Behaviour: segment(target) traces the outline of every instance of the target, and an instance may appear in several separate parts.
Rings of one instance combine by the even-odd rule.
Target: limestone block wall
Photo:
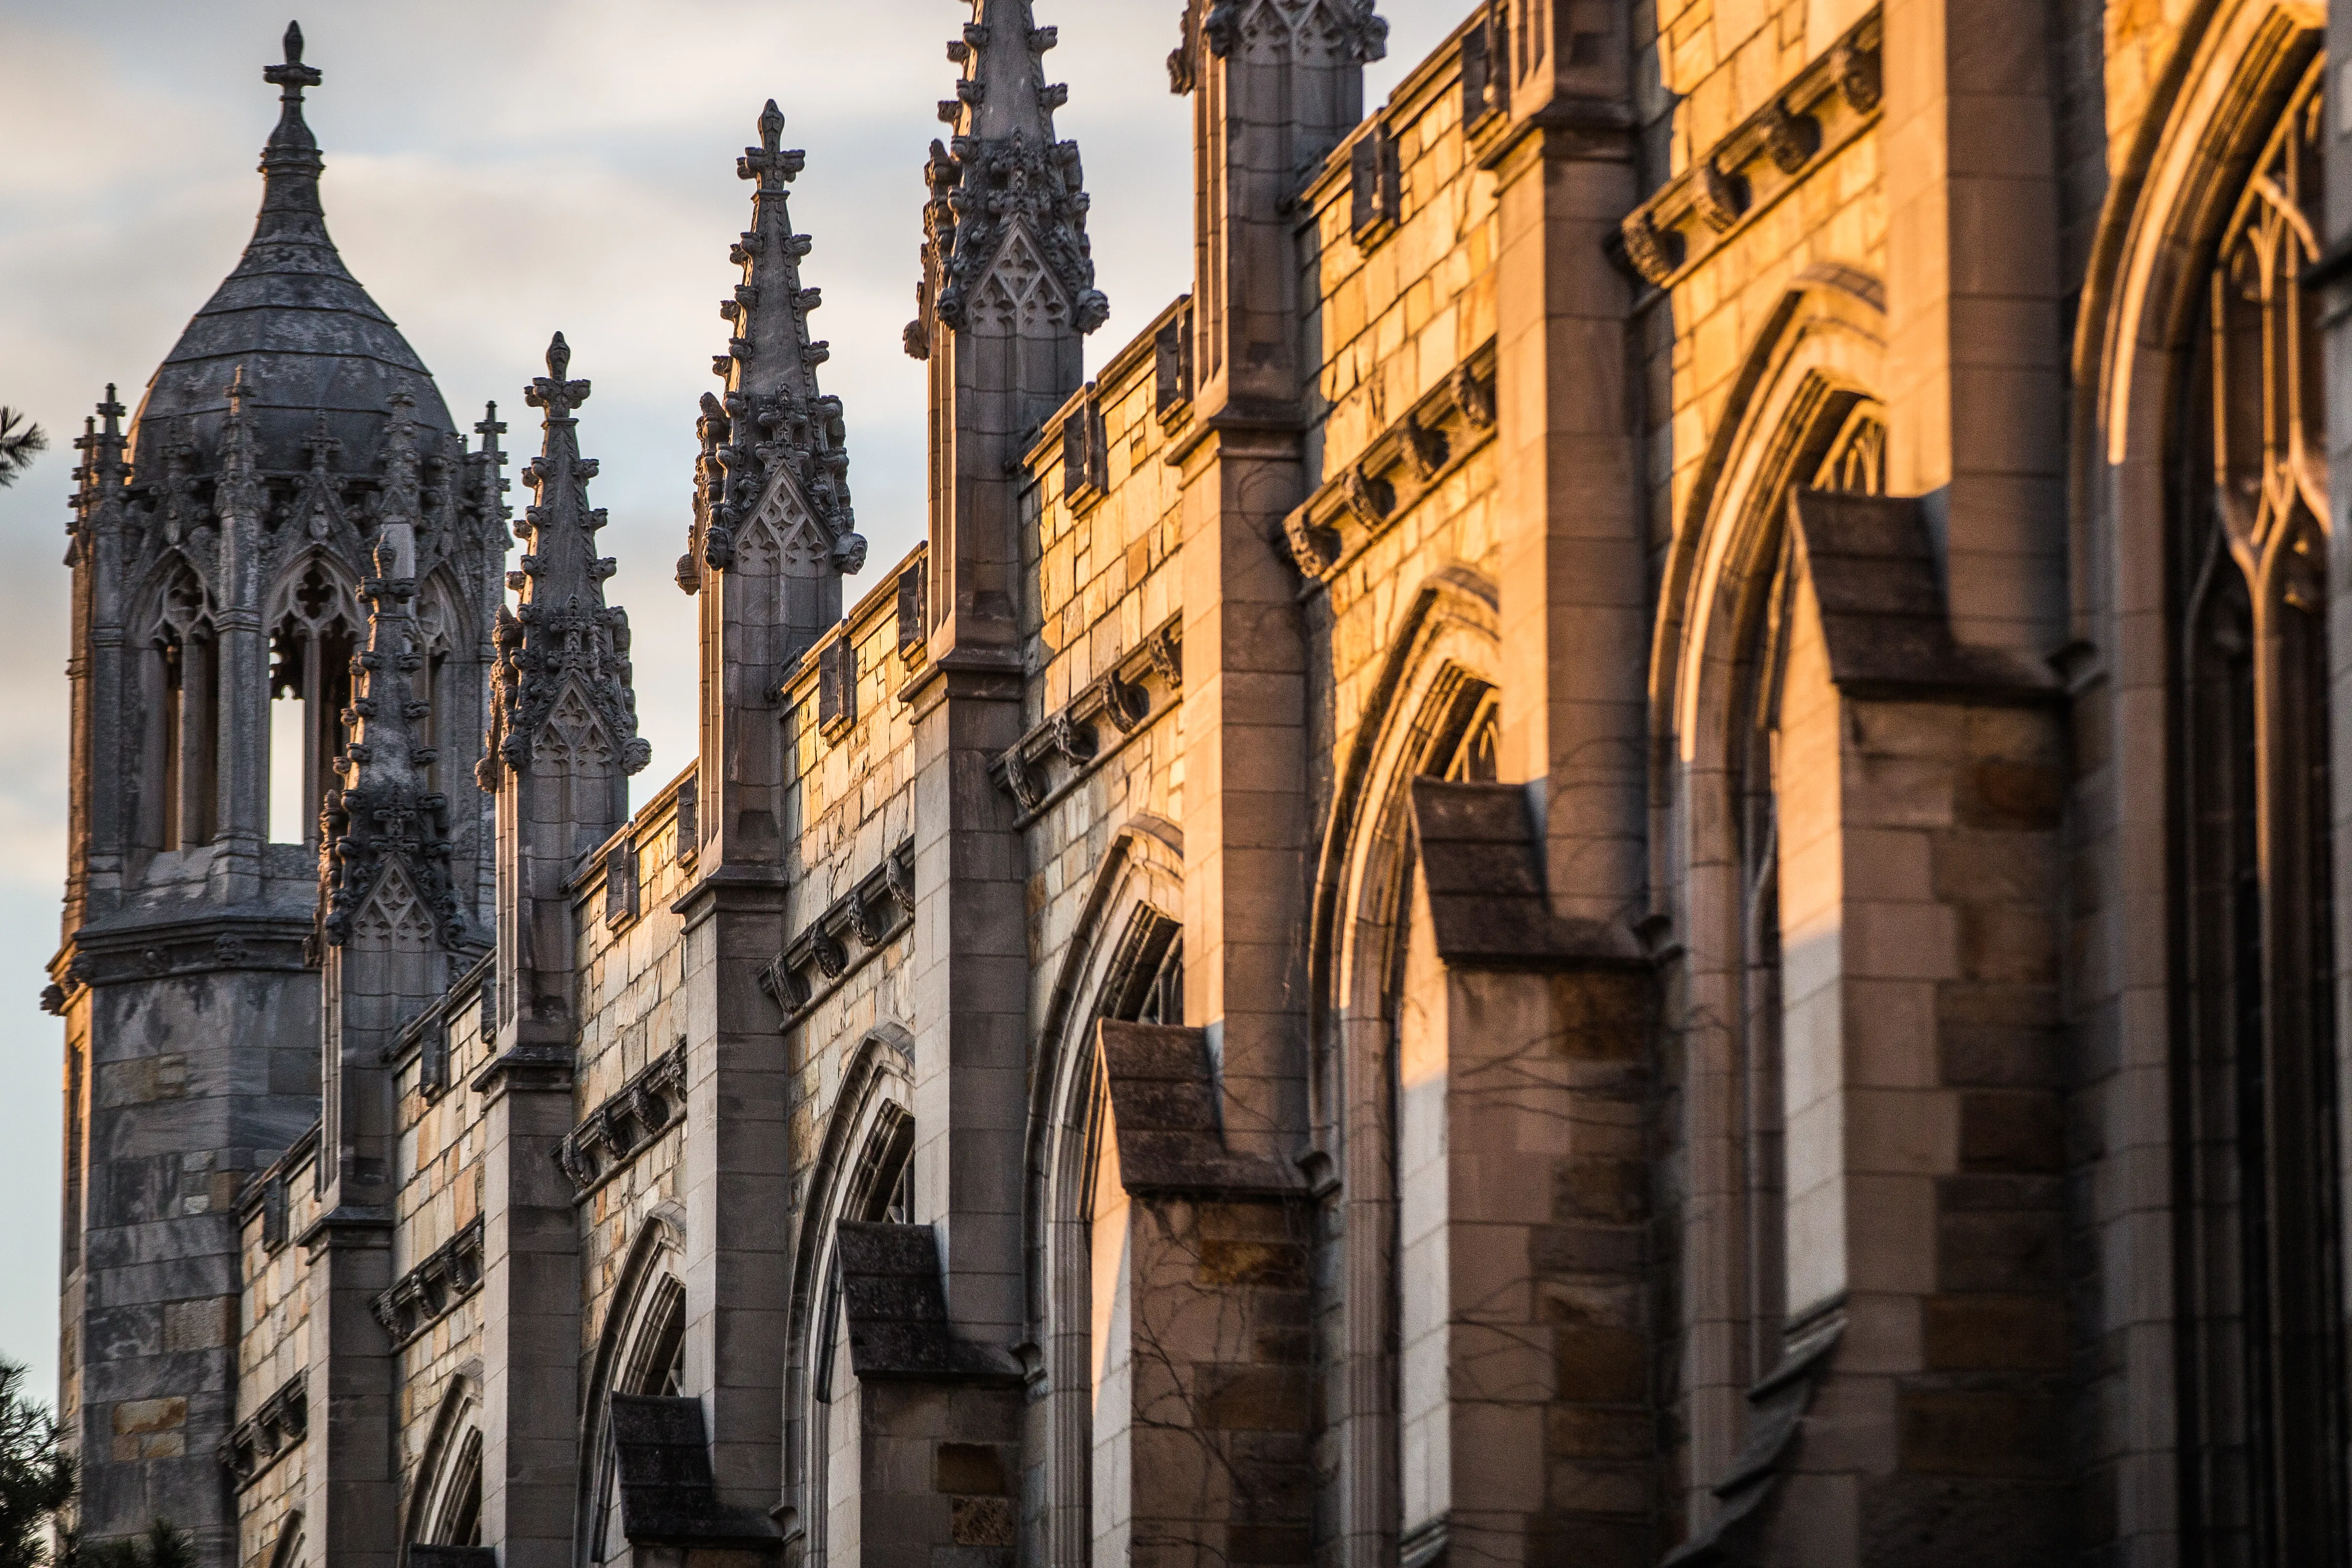
[[[1478,167],[1464,129],[1459,38],[1436,52],[1332,155],[1306,195],[1312,213],[1319,298],[1315,317],[1320,355],[1313,410],[1321,481],[1341,475],[1380,436],[1496,334],[1494,259],[1498,235],[1495,175]],[[1392,149],[1392,189],[1380,193],[1391,212],[1356,230],[1356,151],[1369,140]]]
[[[1094,731],[1095,756],[1084,764],[1066,756],[1047,760],[1036,781],[1042,803],[1025,811],[1032,1019],[1047,1018],[1113,834],[1140,817],[1175,823],[1182,811],[1181,648],[1171,643],[1165,667],[1146,653],[1153,641],[1175,636],[1180,611],[1178,571],[1180,476],[1169,455],[1192,427],[1189,386],[1175,395],[1162,387],[1154,348],[1162,331],[1189,329],[1190,298],[1179,298],[1103,367],[1097,379],[1047,423],[1030,453],[1025,502],[1036,522],[1024,536],[1038,553],[1037,600],[1024,622],[1031,671],[1024,717],[1034,727],[1085,710]],[[1080,705],[1087,687],[1124,669],[1139,698],[1131,726]],[[1096,418],[1106,458],[1096,482],[1072,471],[1072,423]]]
[[[1735,225],[1706,256],[1671,281],[1668,298],[1649,309],[1641,320],[1654,546],[1663,549],[1675,531],[1697,526],[1692,505],[1722,428],[1740,416],[1741,371],[1792,288],[1810,267],[1846,267],[1882,280],[1886,277],[1886,213],[1876,134],[1871,129],[1810,165],[1770,209]]]
[[[1664,0],[1656,10],[1654,68],[1664,90],[1680,98],[1671,138],[1672,160],[1667,172],[1679,173],[1709,151],[1740,120],[1764,105],[1806,62],[1818,57],[1870,8],[1867,0]]]
[[[310,1290],[304,1251],[295,1241],[320,1214],[314,1129],[277,1162],[252,1178],[238,1207],[242,1286],[238,1307],[236,1427],[230,1440],[257,1439],[237,1461],[226,1483],[234,1491],[238,1531],[237,1561],[247,1568],[269,1565],[289,1520],[298,1511],[306,1488],[306,1448],[299,1430],[259,1431],[255,1425],[265,1406],[307,1378],[310,1346]]]
[[[488,970],[477,967],[405,1031],[398,1060],[399,1140],[395,1158],[399,1183],[392,1268],[396,1281],[417,1277],[428,1260],[446,1260],[483,1217],[485,1117],[472,1080],[494,1055],[494,1040],[483,1038],[481,996]],[[395,1321],[397,1457],[404,1501],[432,1482],[427,1470],[446,1404],[479,1398],[482,1324],[478,1263],[460,1262],[461,1273],[434,1281],[425,1302]]]
[[[840,630],[808,651],[784,681],[782,720],[791,731],[794,791],[786,834],[797,861],[786,903],[787,943],[797,940],[877,874],[914,836],[913,716],[898,695],[921,661],[901,625],[901,582],[922,569],[926,552],[919,548],[877,582],[845,616]],[[901,913],[888,894],[872,902],[886,938],[878,947],[846,940],[839,976],[827,975],[822,964],[803,972],[811,990],[806,1010],[796,1010],[779,1049],[791,1051],[796,1082],[792,1124],[793,1177],[803,1195],[825,1118],[831,1113],[856,1046],[879,1024],[906,1024],[912,1016],[906,973],[911,927],[887,929]],[[819,688],[825,680],[839,680],[833,710]]]
[[[576,1123],[590,1116],[685,1039],[685,945],[681,920],[671,906],[695,873],[692,812],[680,810],[695,775],[691,768],[669,782],[611,841],[586,858],[574,883],[573,925],[579,946],[581,1034],[576,1047],[572,1106]],[[581,1197],[583,1358],[601,1342],[625,1261],[651,1210],[680,1203],[678,1168],[688,1128],[682,1116],[625,1160],[608,1153],[596,1159],[597,1176]]]
[[[1036,601],[1024,607],[1024,660],[1032,675],[1027,716],[1033,724],[1066,706],[1075,695],[1175,615],[1177,583],[1168,564],[1178,545],[1179,473],[1168,465],[1172,445],[1191,429],[1189,388],[1180,397],[1162,394],[1155,352],[1159,335],[1189,317],[1190,297],[1179,299],[1101,368],[1095,380],[1045,424],[1026,456],[1027,501],[1035,526],[1022,530]],[[1101,456],[1091,473],[1072,473],[1069,459],[1097,444],[1071,444],[1068,432],[1073,420],[1094,418]]]

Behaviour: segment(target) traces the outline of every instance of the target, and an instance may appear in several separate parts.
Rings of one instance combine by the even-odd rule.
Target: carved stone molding
[[[478,1217],[373,1299],[370,1307],[395,1346],[404,1345],[479,1290],[482,1281],[485,1222]]]
[[[938,116],[951,131],[946,141],[934,140],[924,172],[931,197],[925,210],[924,278],[919,293],[919,315],[906,328],[905,345],[911,357],[929,359],[938,329],[962,330],[984,285],[1015,250],[1031,251],[1051,279],[1068,328],[1089,334],[1108,317],[1108,299],[1097,288],[1086,225],[1089,206],[1077,143],[1055,139],[1051,114],[1066,100],[1066,86],[1042,83],[1042,57],[1058,43],[1055,28],[1034,26],[1028,0],[982,0],[961,37],[948,45],[949,58],[964,68],[953,99],[940,101]],[[1027,236],[1027,248],[1009,243],[1017,232]]]
[[[783,1014],[781,1028],[787,1030],[910,927],[915,904],[912,841],[902,843],[806,926],[761,973],[759,984]]]
[[[553,1158],[583,1197],[625,1168],[683,1118],[686,1106],[688,1048],[682,1036],[674,1047],[644,1068],[576,1125],[553,1152]]]
[[[1311,581],[1325,579],[1386,529],[1490,438],[1495,423],[1495,347],[1491,340],[1476,350],[1448,376],[1372,439],[1355,461],[1345,466],[1284,519],[1283,540],[1297,568]]]
[[[1171,618],[1057,712],[1035,726],[992,762],[991,776],[1028,814],[1037,811],[1108,755],[1098,726],[1107,724],[1121,740],[1136,732],[1154,713],[1147,681],[1157,678],[1171,702],[1181,688],[1181,618]],[[1057,768],[1065,775],[1057,785],[1052,778]]]
[[[189,923],[166,930],[125,930],[115,932],[89,927],[79,933],[43,1004],[61,1011],[84,987],[233,970],[287,972],[307,968],[303,950],[307,926],[287,922],[242,922],[226,917]]]
[[[509,580],[520,596],[517,610],[499,609],[488,744],[477,768],[477,781],[485,791],[496,791],[505,772],[528,772],[562,693],[576,691],[623,771],[634,775],[650,760],[650,744],[638,736],[626,612],[605,603],[604,582],[616,571],[616,560],[595,554],[595,537],[606,524],[606,512],[588,505],[588,487],[600,465],[579,453],[574,409],[590,395],[591,382],[569,378],[570,349],[559,331],[547,350],[548,377],[534,379],[525,394],[529,406],[544,411],[543,450],[523,475],[538,497],[519,530],[530,545]]]
[[[1769,100],[1624,218],[1610,247],[1626,267],[1648,284],[1664,288],[1759,217],[1824,159],[1850,143],[1874,122],[1880,104],[1881,14],[1874,8]]]
[[[761,141],[737,160],[738,178],[754,183],[752,225],[730,249],[730,260],[741,267],[741,279],[719,311],[730,327],[727,352],[713,357],[712,371],[728,382],[723,395],[701,399],[696,519],[676,577],[682,591],[698,593],[705,570],[726,571],[735,563],[740,535],[776,505],[779,486],[789,486],[817,531],[827,570],[851,576],[863,569],[868,545],[855,527],[842,401],[821,391],[816,369],[830,358],[829,344],[813,338],[808,317],[823,304],[821,289],[803,286],[800,266],[814,246],[811,235],[793,231],[787,188],[805,166],[805,152],[781,146],[785,118],[771,99],[757,120]]]
[[[299,1448],[307,1434],[308,1415],[306,1373],[298,1372],[220,1443],[216,1452],[233,1484],[240,1490],[251,1484],[285,1455]]]

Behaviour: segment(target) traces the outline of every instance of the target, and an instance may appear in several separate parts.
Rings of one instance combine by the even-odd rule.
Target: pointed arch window
[[[2315,61],[2253,162],[2213,256],[2184,426],[2175,510],[2176,831],[2180,863],[2178,1083],[2182,1117],[2182,1230],[2184,1531],[2200,1558],[2274,1567],[2344,1564],[2346,1400],[2338,1325],[2342,1300],[2326,605],[2327,486],[2319,303],[2298,280],[2319,255],[2323,68]]]
[[[323,795],[348,739],[341,716],[352,701],[350,662],[357,650],[358,611],[348,586],[316,556],[280,586],[270,612],[271,686],[268,836],[272,841],[300,842],[315,853]]]
[[[216,830],[219,705],[216,643],[206,589],[193,569],[182,560],[170,573],[160,594],[143,663],[142,684],[146,723],[141,779],[142,841],[150,850],[176,851],[210,844]]]
[[[1731,1089],[1735,1106],[1730,1132],[1735,1201],[1729,1219],[1736,1248],[1730,1273],[1738,1281],[1730,1311],[1738,1324],[1734,1385],[1754,1385],[1780,1362],[1788,1311],[1783,988],[1779,769],[1780,719],[1795,610],[1798,570],[1785,491],[1768,510],[1769,530],[1756,550],[1749,597],[1741,613],[1732,725],[1727,752],[1738,879],[1735,925],[1738,946]],[[1884,495],[1886,434],[1880,405],[1848,392],[1820,411],[1791,472],[1814,489]]]
[[[685,1379],[685,1299],[682,1286],[672,1277],[659,1280],[610,1393],[676,1396],[683,1394]],[[589,1541],[589,1563],[596,1565],[626,1563],[632,1560],[632,1547],[623,1531],[620,1503],[618,1451],[609,1418],[602,1423],[594,1511]]]

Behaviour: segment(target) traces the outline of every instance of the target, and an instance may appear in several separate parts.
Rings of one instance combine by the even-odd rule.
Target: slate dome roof
[[[267,68],[264,79],[282,88],[282,115],[262,154],[265,194],[254,234],[238,265],[191,321],[151,381],[136,418],[133,454],[184,439],[195,444],[200,468],[211,468],[227,408],[227,388],[242,367],[248,407],[258,421],[258,465],[265,471],[294,471],[309,466],[307,451],[323,413],[327,434],[342,441],[341,465],[346,473],[370,467],[395,392],[409,393],[420,429],[455,434],[456,427],[426,368],[391,320],[347,269],[327,232],[318,187],[323,161],[303,114],[303,90],[322,78],[300,60],[304,43],[298,25],[286,33],[286,63]]]

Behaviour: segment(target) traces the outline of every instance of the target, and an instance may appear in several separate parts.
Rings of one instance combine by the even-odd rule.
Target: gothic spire
[[[86,519],[99,506],[117,497],[129,475],[125,461],[126,437],[121,423],[127,411],[118,400],[116,384],[109,382],[104,399],[96,405],[96,414],[86,420],[85,432],[73,444],[84,458],[71,475],[79,488],[71,503],[79,517]]]
[[[414,605],[417,591],[415,521],[388,507],[378,531],[371,572],[360,592],[369,607],[367,647],[355,658],[356,695],[342,717],[352,737],[340,765],[344,787],[327,790],[322,815],[321,925],[327,942],[340,946],[349,940],[356,915],[390,869],[399,865],[432,915],[437,936],[445,947],[458,947],[467,931],[451,876],[452,844],[447,798],[431,789],[428,771],[436,754],[425,743],[418,723],[431,710],[415,680],[426,665],[425,643]]]
[[[265,259],[282,270],[292,256],[265,254],[268,247],[297,246],[311,267],[348,276],[325,231],[318,182],[324,166],[318,142],[304,117],[304,91],[321,83],[322,73],[302,62],[304,42],[299,23],[290,23],[283,38],[285,62],[264,68],[264,81],[280,88],[281,117],[267,141],[259,166],[265,177],[265,195],[257,227],[247,254],[247,267]]]
[[[1085,222],[1088,207],[1077,144],[1055,140],[1052,113],[1067,100],[1067,87],[1044,80],[1043,55],[1057,44],[1057,29],[1034,26],[1030,0],[972,0],[972,19],[948,47],[949,58],[963,68],[954,99],[940,102],[939,116],[952,132],[946,143],[934,140],[925,173],[932,197],[926,210],[926,279],[918,298],[924,310],[905,334],[910,355],[929,358],[933,320],[961,329],[982,282],[1005,252],[1016,228],[1025,233],[1057,288],[1043,304],[1045,313],[1089,334],[1108,318],[1108,300],[1097,287]]]
[[[703,558],[713,569],[725,570],[733,560],[735,533],[763,497],[780,465],[791,474],[830,540],[830,562],[841,573],[856,573],[863,565],[866,542],[856,533],[846,477],[848,462],[840,399],[821,393],[815,371],[829,356],[829,345],[810,336],[808,315],[821,305],[820,290],[802,287],[799,264],[814,246],[811,236],[793,232],[786,187],[804,167],[805,152],[781,147],[785,119],[772,99],[759,118],[760,145],[747,148],[738,162],[738,177],[752,183],[753,223],[730,252],[743,278],[719,310],[731,328],[728,351],[714,358],[713,371],[727,382],[715,454],[725,472],[703,533]]]
[[[525,393],[528,404],[544,413],[542,453],[523,473],[539,501],[527,508],[521,531],[530,548],[520,559],[519,611],[499,610],[490,739],[477,777],[485,790],[496,790],[505,771],[529,772],[541,733],[564,688],[574,687],[600,722],[624,773],[636,773],[650,760],[650,744],[638,737],[626,612],[604,603],[604,582],[616,571],[615,560],[594,554],[595,534],[606,525],[606,511],[588,507],[587,486],[600,465],[579,455],[574,411],[591,393],[588,381],[567,379],[571,350],[559,331],[547,350],[548,377],[535,379]]]
[[[240,365],[227,391],[228,413],[223,427],[220,476],[216,484],[214,508],[223,519],[246,519],[258,526],[264,499],[257,459],[257,424],[249,406],[244,371]]]

